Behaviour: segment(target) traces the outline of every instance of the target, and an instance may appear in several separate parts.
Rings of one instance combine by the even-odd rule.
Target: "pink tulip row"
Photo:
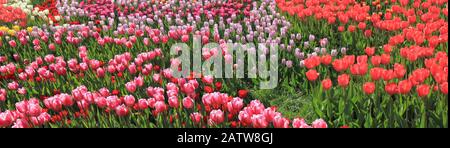
[[[146,90],[149,99],[140,99],[136,102],[134,95],[127,95],[120,97],[111,94],[108,89],[104,88],[93,92],[88,91],[85,86],[81,86],[74,89],[71,94],[59,94],[46,98],[43,102],[46,108],[56,111],[60,111],[65,107],[70,107],[76,103],[80,110],[87,110],[92,105],[110,110],[114,110],[118,116],[128,116],[134,110],[138,111],[148,109],[148,107],[152,109],[155,115],[168,111],[169,107],[175,110],[180,107],[178,102],[180,97],[179,95],[183,94],[188,95],[182,101],[182,106],[187,109],[191,109],[194,105],[196,101],[191,97],[198,85],[197,81],[193,80],[186,81],[185,79],[179,79],[178,84],[172,83],[166,84],[166,89],[158,87],[148,87]],[[290,128],[288,119],[283,117],[274,107],[265,108],[263,104],[257,100],[253,100],[245,107],[242,99],[237,97],[233,98],[223,93],[213,92],[215,93],[208,93],[203,95],[202,100],[205,110],[197,109],[199,112],[205,111],[210,114],[203,115],[198,112],[188,113],[194,123],[199,124],[203,116],[207,116],[207,121],[210,126],[219,125],[225,121],[225,113],[232,115],[238,115],[239,122],[243,127],[266,128],[272,123],[275,128]],[[10,126],[19,128],[40,126],[50,121],[50,116],[39,104],[39,100],[32,98],[31,99],[22,101],[16,103],[16,110],[10,110],[0,113],[0,126],[5,127]],[[308,125],[303,119],[297,118],[292,121],[292,127],[299,128],[307,128],[311,127],[318,128],[322,128],[327,127],[326,123],[320,119],[313,122],[312,126]],[[168,99],[164,99],[167,94]]]

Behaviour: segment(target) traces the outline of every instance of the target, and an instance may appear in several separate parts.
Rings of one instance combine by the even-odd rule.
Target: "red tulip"
[[[353,65],[355,62],[355,58],[356,60],[355,55],[345,55],[343,59],[346,64],[347,68],[349,67],[347,66]]]
[[[346,74],[342,74],[338,76],[338,85],[342,87],[344,87],[348,86],[350,79],[350,77]]]
[[[395,72],[393,71],[395,70],[384,70],[382,74],[384,82],[385,81],[389,81],[395,78],[396,76]]]
[[[366,23],[362,22],[361,21],[358,25],[358,27],[360,30],[364,30],[366,27]]]
[[[388,54],[382,54],[381,57],[381,64],[382,64],[386,65],[390,63],[390,55]]]
[[[423,97],[428,95],[430,92],[430,86],[425,84],[424,84],[417,86],[416,89],[417,92],[419,97]]]
[[[371,62],[373,66],[379,66],[381,63],[381,56],[372,56],[371,58]]]
[[[406,70],[404,66],[401,64],[395,63],[394,66],[394,70],[396,77],[396,78],[400,78],[404,77],[405,73],[406,75]]]
[[[403,80],[399,82],[398,85],[399,93],[402,94],[408,94],[410,91],[412,87],[412,85],[410,81],[408,80]]]
[[[216,82],[215,85],[216,90],[221,90],[222,86],[222,83],[220,82]]]
[[[332,86],[332,82],[328,77],[326,80],[325,78],[322,82],[322,88],[325,90],[329,90]]]
[[[366,55],[360,55],[362,56],[357,56],[357,63],[367,63],[368,59],[368,56]]]
[[[320,65],[321,59],[321,58],[317,56],[313,56],[313,57],[308,58],[304,60],[305,67],[309,69],[315,68],[316,67]]]
[[[447,95],[448,93],[448,82],[442,82],[444,83],[440,84],[440,90],[442,93]]]
[[[352,65],[350,68],[350,70],[351,74],[355,75],[359,75],[361,76],[366,74],[368,69],[368,65],[365,63],[359,63]]]
[[[349,33],[350,32],[354,32],[356,29],[357,28],[353,25],[349,25],[348,28]]]
[[[306,74],[308,80],[310,81],[314,81],[319,77],[319,73],[315,70],[313,69],[311,69],[307,71]]]
[[[366,82],[363,86],[363,91],[367,94],[373,94],[375,90],[375,83],[371,82]]]
[[[397,94],[398,91],[397,84],[393,83],[388,83],[387,85],[386,83],[385,90],[386,92],[391,95]]]
[[[365,50],[366,55],[371,56],[373,56],[375,53],[375,48],[373,47],[366,47]]]
[[[321,58],[321,62],[322,64],[327,65],[331,64],[332,59],[331,55],[327,54],[328,55],[323,55]]]
[[[345,64],[344,60],[340,59],[335,59],[332,64],[334,69],[338,72],[340,72],[346,70],[348,68],[346,62]]]
[[[239,90],[238,92],[238,96],[241,98],[246,98],[248,94],[248,90]]]

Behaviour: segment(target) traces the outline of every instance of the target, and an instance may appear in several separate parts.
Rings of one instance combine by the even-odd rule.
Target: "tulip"
[[[331,79],[327,78],[327,79],[322,80],[322,87],[324,90],[328,90],[332,87],[332,83]]]
[[[387,85],[386,83],[385,90],[389,95],[393,95],[398,93],[398,89],[396,84],[394,83],[388,83]]]
[[[311,69],[307,71],[306,74],[308,80],[310,81],[314,81],[319,77],[319,73],[315,70],[313,69]]]
[[[350,77],[346,74],[342,74],[338,76],[338,85],[342,87],[346,87],[349,83]]]
[[[310,126],[306,123],[304,119],[296,118],[295,118],[292,123],[292,127],[295,128],[311,128],[311,126]]]
[[[210,113],[210,118],[213,123],[217,125],[218,124],[222,123],[224,120],[224,113],[220,110],[212,110]]]
[[[144,110],[148,108],[148,103],[146,99],[139,99],[138,102],[138,106],[140,110]]]
[[[121,105],[116,107],[115,110],[117,115],[123,117],[128,115],[129,113],[129,112],[128,108],[124,105],[123,104]]]
[[[266,128],[268,126],[268,122],[266,120],[265,116],[260,114],[256,115],[254,115],[250,118],[252,119],[252,124],[254,128]]]
[[[132,93],[136,91],[136,85],[134,81],[130,82],[127,82],[125,85],[125,86],[127,90],[128,91]]]
[[[124,97],[124,102],[126,106],[131,107],[134,105],[135,101],[135,97],[131,95],[127,95],[125,96]]]
[[[237,98],[233,98],[229,103],[228,101],[227,106],[228,112],[230,112],[232,114],[237,114],[243,107],[244,106],[243,101],[241,98],[235,97]]]
[[[399,82],[398,85],[399,93],[402,94],[408,94],[410,91],[412,87],[412,85],[410,81],[408,80],[403,80]]]
[[[327,128],[327,123],[322,119],[318,119],[316,120],[312,123],[312,127],[315,128]]]
[[[417,86],[416,89],[417,92],[419,97],[423,97],[428,95],[430,92],[430,86],[425,84],[424,84]]]
[[[194,103],[193,99],[189,97],[185,97],[183,100],[183,106],[187,109],[188,109],[192,108]]]
[[[373,94],[375,90],[375,83],[371,82],[367,82],[365,83],[364,83],[363,87],[363,91],[367,94]]]
[[[166,104],[162,101],[158,101],[154,103],[154,105],[156,113],[160,113],[166,111],[167,109],[167,108]]]
[[[202,115],[200,113],[196,112],[192,113],[190,115],[192,121],[196,124],[200,123],[201,119],[202,119]]]
[[[273,121],[274,128],[289,128],[289,120],[280,116],[276,116]]]

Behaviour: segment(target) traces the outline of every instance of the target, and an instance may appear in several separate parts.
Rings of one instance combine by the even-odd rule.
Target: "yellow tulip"
[[[27,27],[27,31],[30,32],[34,31],[33,30],[33,28],[31,27]]]
[[[20,31],[20,27],[16,25],[12,27],[12,30],[16,31]]]
[[[16,31],[12,30],[8,30],[8,32],[7,33],[12,36],[14,36],[16,33]]]

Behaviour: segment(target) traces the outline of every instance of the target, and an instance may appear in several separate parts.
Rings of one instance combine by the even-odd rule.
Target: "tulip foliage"
[[[448,127],[448,0],[231,0],[223,1],[201,0],[193,1],[179,0],[7,0],[0,0],[0,94],[0,128],[69,127],[97,127],[196,128],[302,128],[351,127],[355,128],[410,127]],[[200,44],[216,43],[223,48],[228,43],[251,43],[278,44],[278,86],[272,90],[262,90],[258,87],[266,78],[216,78],[211,75],[190,72],[186,78],[176,78],[172,67],[180,67],[180,59],[170,54],[171,45],[185,43],[192,47],[196,43],[194,37],[199,37]],[[204,47],[200,57],[202,61],[221,55],[233,68],[250,67],[251,63],[235,60],[238,56],[223,49],[208,49]],[[303,102],[301,106],[289,103],[298,98]],[[258,52],[256,56],[265,58],[267,54]],[[256,50],[251,47],[246,54]]]

